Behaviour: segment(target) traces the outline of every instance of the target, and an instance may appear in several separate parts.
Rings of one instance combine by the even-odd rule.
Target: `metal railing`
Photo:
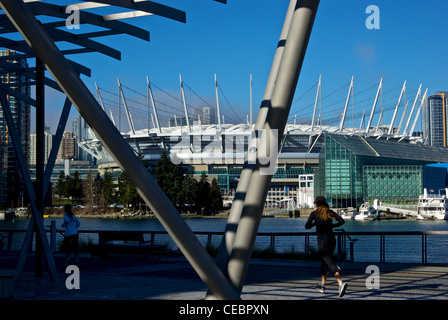
[[[335,229],[337,243],[335,254],[338,260],[345,260],[353,262],[392,262],[415,263],[448,263],[448,231],[385,231],[347,232],[343,229]],[[317,238],[315,232],[258,232],[254,248],[263,249],[267,248],[280,254],[293,251],[304,256],[317,252]],[[21,249],[26,229],[0,229],[0,255],[6,251],[16,251]],[[164,244],[169,250],[178,251],[177,247],[166,231],[136,231],[144,234],[145,239],[153,244]],[[205,246],[218,247],[222,241],[223,232],[193,232]],[[58,242],[62,244],[63,230],[59,230],[52,224],[48,228],[50,247],[53,252],[57,251]],[[80,230],[80,244],[93,243],[97,242],[99,232],[111,230]]]

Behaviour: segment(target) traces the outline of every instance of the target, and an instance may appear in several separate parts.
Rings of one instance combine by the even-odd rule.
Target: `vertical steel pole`
[[[233,247],[227,270],[229,278],[236,289],[241,293],[249,262],[261,218],[268,189],[272,174],[263,172],[265,165],[261,164],[262,156],[275,151],[269,149],[268,144],[272,131],[278,130],[277,149],[280,144],[286,124],[298,79],[313,25],[319,3],[319,0],[303,0],[297,2],[294,12],[282,59],[278,71],[277,78],[263,128],[266,133],[266,140],[262,138],[257,147],[256,162],[246,192],[245,202],[234,240]],[[270,162],[267,166],[272,165]]]
[[[45,92],[45,83],[44,85],[45,70],[44,66],[40,60],[36,57],[36,133],[36,179],[35,183],[36,203],[37,208],[41,213],[41,217],[43,217],[44,211],[44,200],[45,190],[43,189],[44,185],[44,165],[45,157],[44,153],[45,147],[44,129],[45,115],[45,100],[44,96]],[[35,276],[42,276],[42,245],[37,233],[36,234],[35,267]]]
[[[52,148],[49,156],[47,160],[47,164],[45,168],[44,179],[44,198],[47,192],[56,159],[59,148],[69,115],[71,107],[70,99],[66,98],[61,114],[55,136],[53,138],[52,144]]]
[[[36,233],[39,237],[46,260],[48,266],[50,270],[50,275],[53,280],[57,280],[58,276],[52,255],[51,254],[41,213],[36,206],[36,195],[32,183],[25,157],[21,146],[19,137],[15,128],[13,117],[3,85],[0,82],[0,99],[6,121],[10,131],[10,135],[13,146],[16,153],[18,164],[22,174],[26,190],[30,199],[30,203],[32,210],[32,215],[29,226],[27,231],[16,271],[15,279],[18,279],[25,263],[26,257],[32,241],[34,225],[36,228]]]
[[[218,299],[240,299],[239,295],[216,265],[205,249],[179,214],[174,206],[136,155],[131,147],[123,138],[120,133],[113,125],[89,90],[81,80],[78,75],[62,54],[31,12],[22,1],[12,0],[0,0],[0,6],[31,48],[41,60],[61,88],[113,157],[117,164],[121,167],[142,197],[184,254],[202,280]]]

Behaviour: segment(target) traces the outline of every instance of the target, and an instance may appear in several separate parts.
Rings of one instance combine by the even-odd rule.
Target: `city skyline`
[[[155,16],[148,19],[136,19],[136,24],[150,31],[152,40],[148,43],[137,39],[128,39],[116,36],[105,39],[104,44],[118,43],[122,53],[122,62],[96,54],[77,55],[74,60],[92,68],[92,78],[83,78],[90,91],[95,92],[95,83],[108,90],[117,92],[116,82],[118,77],[124,84],[142,93],[146,91],[146,76],[160,87],[175,94],[179,95],[179,73],[200,96],[212,101],[214,97],[213,75],[216,74],[230,104],[245,115],[249,113],[249,76],[253,75],[253,112],[256,119],[289,0],[272,2],[229,1],[226,5],[212,1],[203,1],[187,4],[180,1],[172,1],[172,5],[187,12],[187,23],[183,24]],[[414,1],[374,2],[347,0],[342,3],[331,1],[321,1],[291,112],[300,115],[310,112],[309,107],[315,97],[315,90],[310,90],[322,74],[322,96],[328,95],[348,82],[354,74],[355,79],[354,94],[367,90],[366,96],[355,96],[355,107],[357,111],[370,110],[379,80],[384,76],[384,91],[392,91],[390,99],[396,103],[403,83],[407,79],[409,93],[407,99],[411,101],[420,83],[429,94],[446,89],[447,85],[443,76],[447,67],[442,63],[446,45],[441,40],[447,27],[440,27],[444,10],[448,5],[441,1],[430,1],[439,9]],[[55,129],[52,110],[60,110],[65,98],[49,89],[47,95],[47,122]],[[365,24],[370,15],[365,9],[372,4],[379,8],[380,29],[368,29]],[[347,90],[341,90],[335,100],[326,102],[330,106],[327,113],[338,112],[344,103],[332,103],[344,98]],[[392,111],[384,115],[390,119]],[[71,118],[77,115],[72,111]],[[436,48],[430,44],[438,43]]]

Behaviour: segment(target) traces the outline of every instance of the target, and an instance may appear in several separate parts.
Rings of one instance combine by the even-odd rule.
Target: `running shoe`
[[[339,286],[339,297],[345,296],[344,295],[348,285],[346,284],[348,283],[342,282],[341,283]]]
[[[316,284],[315,287],[319,292],[324,293],[325,293],[325,286],[320,284]]]

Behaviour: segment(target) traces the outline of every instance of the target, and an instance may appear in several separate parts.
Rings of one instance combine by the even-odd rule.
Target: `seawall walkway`
[[[373,278],[371,272],[365,273],[369,263],[354,263],[344,262],[338,263],[342,270],[342,277],[349,285],[346,295],[339,299],[337,292],[337,285],[333,277],[329,276],[325,295],[313,288],[320,280],[320,262],[314,261],[252,259],[248,272],[242,295],[242,300],[448,300],[448,266],[444,265],[399,264],[391,263],[375,264],[379,269],[379,278]],[[25,268],[19,281],[15,283],[14,297],[7,300],[204,300],[207,289],[185,258],[181,257],[156,256],[144,259],[136,257],[114,257],[105,268],[97,257],[90,265],[90,255],[81,256],[79,269],[80,273],[80,288],[68,290],[65,283],[69,275],[65,273],[65,257],[61,254],[55,254],[55,260],[59,273],[59,281],[51,281],[44,265],[44,275],[40,277],[34,276],[34,256],[29,256]],[[17,261],[17,255],[0,255],[0,269],[14,270]]]

